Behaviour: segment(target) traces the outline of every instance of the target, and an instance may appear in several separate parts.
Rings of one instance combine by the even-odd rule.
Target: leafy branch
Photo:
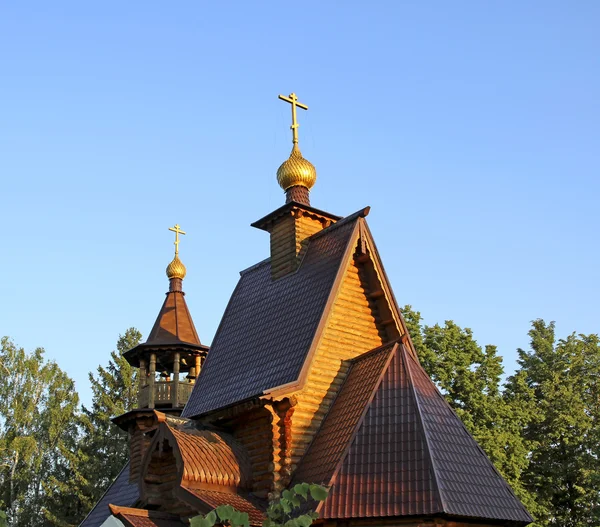
[[[324,501],[328,494],[328,488],[318,485],[304,483],[295,485],[292,489],[284,490],[279,499],[271,501],[267,509],[263,527],[309,527],[318,516],[318,513],[311,511],[303,514],[299,514],[301,506],[311,500],[318,502]],[[190,527],[213,527],[217,524],[227,525],[231,527],[249,527],[249,518],[248,514],[237,510],[230,505],[222,505],[207,514],[194,517],[190,521]]]

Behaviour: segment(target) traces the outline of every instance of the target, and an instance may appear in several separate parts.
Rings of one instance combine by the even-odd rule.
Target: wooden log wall
[[[278,446],[278,430],[272,412],[265,407],[252,410],[236,421],[234,428],[234,438],[245,447],[252,465],[253,479],[253,491],[258,497],[267,498],[274,488],[274,474],[280,467],[275,457]]]
[[[157,421],[153,418],[143,417],[135,420],[129,428],[130,452],[130,470],[129,483],[137,483],[140,475],[141,467],[143,460],[152,440],[147,433],[157,428]]]
[[[353,260],[346,271],[338,296],[333,305],[313,361],[304,389],[297,396],[298,402],[292,420],[292,467],[296,466],[319,427],[348,371],[348,364],[344,362],[383,344],[387,340],[385,328],[379,324],[379,316],[377,306],[369,297],[370,292],[367,284],[360,277],[365,275],[358,267],[362,265]]]
[[[177,467],[175,458],[172,447],[166,439],[161,442],[157,443],[154,450],[151,454],[144,476],[143,496],[149,505],[162,507],[167,505],[174,497],[173,492],[177,484]]]
[[[156,445],[152,453],[144,475],[141,500],[154,509],[185,517],[193,515],[197,512],[188,504],[178,498],[175,492],[179,485],[179,481],[176,461],[173,449],[168,440],[165,439]]]
[[[289,484],[291,477],[291,424],[294,407],[287,398],[282,401],[268,404],[261,408],[254,409],[237,418],[230,425],[236,440],[245,447],[251,461],[253,474],[253,493],[259,497],[266,498],[275,496]]]

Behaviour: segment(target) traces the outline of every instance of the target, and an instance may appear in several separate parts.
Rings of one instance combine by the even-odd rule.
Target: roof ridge
[[[430,463],[430,469],[435,489],[436,489],[442,512],[446,511],[446,504],[438,480],[437,468],[432,455],[431,446],[425,427],[423,419],[422,410],[417,394],[413,377],[410,367],[407,363],[406,358],[408,354],[403,343],[401,343],[400,346],[402,357],[402,364],[406,372],[414,402],[417,412],[417,416],[422,432],[426,446],[427,453]]]
[[[342,392],[355,365],[359,363],[358,358],[368,358],[378,353],[382,353],[385,349],[395,343],[388,343],[388,344],[380,346],[348,361],[350,363],[350,367],[336,393],[323,418],[319,427],[314,434],[307,446],[304,454],[297,464],[300,465],[318,436],[334,406],[337,400]],[[355,430],[352,435],[334,470],[330,480],[331,481],[338,471],[341,464],[345,458],[358,429],[362,423],[364,417],[379,385],[382,377],[389,365],[389,360],[386,360],[386,363],[382,369],[379,380],[376,383],[373,392],[365,406],[363,414],[357,423]],[[394,355],[390,350],[390,356]]]
[[[193,335],[199,344],[201,344],[201,341],[196,329],[195,324],[192,317],[189,309],[185,300],[185,296],[182,295],[181,299],[182,299],[183,310],[188,320]]]
[[[467,428],[463,421],[442,394],[433,381],[425,371],[425,377],[430,384],[435,388],[435,392],[438,398],[442,400],[444,404],[452,413],[468,436],[476,446],[479,452],[487,461],[495,473],[502,482],[505,487],[515,499],[525,513],[534,521],[525,506],[514,492],[512,488],[498,470],[494,464],[475,438]],[[409,354],[410,358],[416,366],[424,370],[422,365],[419,363]],[[412,382],[412,374],[410,374],[411,382],[414,391],[414,385]],[[429,451],[429,443],[427,440],[428,446]]]
[[[382,382],[384,376],[388,369],[397,349],[398,343],[395,343],[389,351],[389,355],[386,359],[365,405],[350,437],[339,459],[327,484],[330,486],[339,472],[363,424],[367,414]],[[352,370],[357,363],[353,363],[337,393],[322,421],[320,429],[325,421],[329,413],[333,407],[349,377]],[[372,350],[382,353],[386,350],[384,346]],[[315,510],[320,511],[325,502],[320,502]],[[319,431],[318,430],[310,444],[317,436]]]
[[[175,328],[176,336],[177,340],[181,340],[180,336],[179,317],[178,301],[178,297],[174,295],[174,302]]]
[[[385,348],[389,347],[401,341],[401,338],[398,338],[386,343],[381,345],[355,357],[347,360],[353,365],[371,356],[380,352]]]

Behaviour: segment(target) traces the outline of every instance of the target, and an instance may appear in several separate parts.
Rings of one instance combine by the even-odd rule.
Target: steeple
[[[175,233],[175,255],[165,270],[169,281],[169,290],[156,320],[146,342],[125,353],[125,357],[131,365],[140,367],[139,408],[157,408],[179,412],[187,401],[209,347],[201,344],[192,318],[186,303],[182,283],[186,275],[186,268],[179,258],[179,235],[187,234],[177,225],[168,229]],[[180,374],[187,372],[185,379],[180,381]]]

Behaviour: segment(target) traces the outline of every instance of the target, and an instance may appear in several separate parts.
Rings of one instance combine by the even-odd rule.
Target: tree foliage
[[[73,382],[53,361],[45,361],[43,348],[39,348],[30,353],[17,347],[9,338],[5,337],[0,340],[0,361],[3,372],[0,392],[0,506],[6,511],[9,525],[14,526],[45,525],[46,482],[55,476],[64,452],[72,448],[77,438],[78,411],[79,399]]]
[[[115,352],[113,351],[107,367],[98,366],[96,375],[89,373],[93,396],[91,409],[83,407],[83,416],[84,434],[82,448],[85,460],[85,473],[95,475],[89,493],[93,502],[97,501],[119,473],[127,461],[129,452],[127,434],[112,423],[111,418],[123,414],[137,406],[138,385],[137,380],[137,370],[130,365],[122,355],[141,342],[142,335],[136,328],[129,328],[118,339]]]
[[[471,330],[459,328],[453,321],[446,321],[445,325],[422,326],[420,314],[407,305],[403,310],[409,331],[423,365],[467,427],[537,521],[534,526],[555,526],[580,527],[600,524],[600,347],[598,335],[571,334],[566,339],[556,340],[554,324],[535,319],[529,332],[531,351],[519,350],[518,370],[502,385],[503,364],[494,346],[480,347],[473,338]]]
[[[522,431],[523,436],[532,445],[529,468],[523,475],[523,483],[535,496],[543,513],[539,515],[539,525],[571,527],[580,527],[600,524],[600,343],[598,335],[571,334],[565,339],[556,340],[554,322],[547,323],[539,319],[533,322],[529,333],[531,351],[519,350],[519,369],[507,382],[507,395],[517,407],[528,407],[533,409]]]
[[[303,483],[283,491],[279,498],[270,501],[262,527],[309,527],[318,516],[307,504],[323,501],[327,498],[328,488],[318,485]],[[213,527],[217,523],[227,525],[231,527],[249,527],[249,519],[248,514],[237,510],[230,505],[222,505],[207,514],[194,517],[190,521],[190,527]],[[308,508],[308,512],[304,512],[303,505]]]

